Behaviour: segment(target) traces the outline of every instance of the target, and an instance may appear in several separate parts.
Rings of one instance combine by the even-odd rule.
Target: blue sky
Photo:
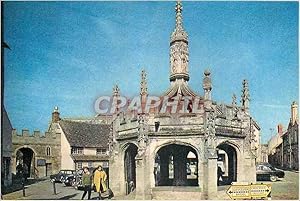
[[[102,95],[111,95],[113,84],[118,83],[122,93],[131,96],[139,93],[140,72],[143,67],[148,72],[148,91],[152,94],[161,94],[169,87],[169,40],[175,24],[174,2],[4,2],[4,38],[11,48],[5,52],[5,81],[4,102],[13,126],[19,130],[26,127],[32,131],[36,129],[46,131],[54,106],[59,106],[62,117],[86,117],[95,115],[93,105],[96,98]],[[243,79],[248,79],[251,97],[251,113],[261,127],[262,139],[264,143],[271,135],[270,128],[275,128],[278,123],[282,123],[286,128],[290,117],[290,105],[293,100],[298,100],[298,2],[183,2],[183,12],[184,26],[189,35],[190,67],[190,79],[189,84],[193,90],[203,95],[202,83],[203,73],[206,68],[210,68],[213,81],[212,98],[221,103],[230,103],[233,92],[240,98]]]

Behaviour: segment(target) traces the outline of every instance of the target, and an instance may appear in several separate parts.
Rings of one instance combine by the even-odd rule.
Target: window
[[[107,154],[107,150],[104,148],[97,148],[96,153],[98,155],[106,155]]]
[[[160,122],[155,122],[155,132],[158,132],[159,130]]]
[[[265,171],[269,171],[270,170],[269,167],[265,166],[261,166],[263,167],[262,170]]]
[[[82,162],[78,162],[77,165],[77,169],[81,169],[82,167]]]
[[[71,154],[75,154],[82,155],[83,153],[83,147],[72,147],[71,152]]]
[[[89,161],[88,163],[88,167],[93,167],[93,162]]]
[[[51,149],[52,148],[48,147],[46,149],[46,154],[47,156],[51,156]]]

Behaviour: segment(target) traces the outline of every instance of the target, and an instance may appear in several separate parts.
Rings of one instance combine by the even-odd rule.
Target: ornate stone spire
[[[205,77],[203,79],[203,83],[204,95],[204,99],[207,100],[211,100],[211,96],[212,84],[210,74],[210,72],[207,68],[204,73]]]
[[[243,85],[242,94],[241,100],[243,109],[246,111],[250,110],[249,109],[250,96],[249,92],[248,83],[248,81],[244,79],[242,85]]]
[[[146,95],[148,94],[147,83],[147,78],[146,78],[147,76],[146,71],[143,69],[141,73],[141,77],[140,90],[140,94],[141,96]]]
[[[188,36],[183,27],[183,23],[182,12],[183,9],[181,1],[177,1],[175,9],[176,11],[176,25],[174,30],[171,35],[170,48],[170,81],[174,81],[178,79],[182,79],[182,78],[186,81],[190,80],[189,79],[188,68],[189,57],[188,46]]]

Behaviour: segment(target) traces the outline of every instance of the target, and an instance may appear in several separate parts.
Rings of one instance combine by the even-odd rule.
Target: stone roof
[[[83,147],[108,147],[108,141],[110,130],[110,125],[106,124],[102,124],[94,122],[86,121],[77,121],[65,120],[61,120],[59,123],[67,139],[70,144],[70,146]]]

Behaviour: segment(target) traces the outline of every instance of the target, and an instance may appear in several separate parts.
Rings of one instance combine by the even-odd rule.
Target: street
[[[17,199],[28,199],[32,200],[37,199],[61,199],[68,200],[66,199],[77,200],[81,198],[83,191],[77,190],[72,187],[66,187],[62,184],[56,182],[56,190],[57,194],[54,195],[52,183],[48,179],[31,185],[26,187],[26,197],[23,197],[22,190],[7,194],[3,195],[3,199],[10,199],[8,200]],[[262,183],[271,184],[272,186],[272,200],[298,200],[299,196],[299,173],[297,172],[285,171],[285,179],[275,182],[271,182],[267,181]],[[229,186],[220,186],[218,189],[218,194],[215,199],[224,199],[226,200],[231,199],[226,195],[226,191]],[[96,199],[98,193],[92,192],[92,199]],[[117,199],[132,199],[130,196],[129,197],[119,198]],[[87,194],[86,197],[87,200]]]

